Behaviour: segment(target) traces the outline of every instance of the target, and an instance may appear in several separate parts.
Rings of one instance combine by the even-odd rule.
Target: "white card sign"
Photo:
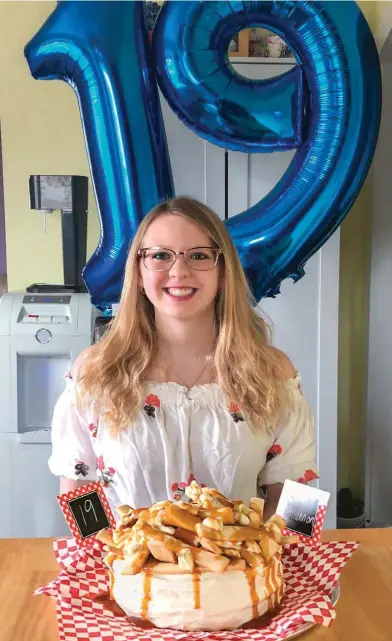
[[[286,521],[286,530],[288,534],[294,533],[298,535],[301,541],[307,545],[313,545],[318,544],[323,523],[330,495],[328,492],[303,484],[295,482],[287,479],[284,484],[276,512],[280,516]]]

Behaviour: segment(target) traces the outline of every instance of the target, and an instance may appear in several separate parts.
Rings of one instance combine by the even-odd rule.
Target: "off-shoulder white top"
[[[196,386],[190,390],[174,382],[149,384],[147,396],[137,418],[117,437],[113,437],[105,427],[104,421],[89,411],[83,412],[76,406],[75,382],[67,377],[66,388],[55,406],[52,427],[52,452],[48,463],[52,473],[69,479],[98,480],[102,483],[111,507],[124,503],[136,507],[148,506],[161,500],[179,498],[184,487],[194,479],[201,485],[217,488],[226,496],[246,501],[260,492],[260,487],[289,479],[305,482],[318,477],[315,464],[314,423],[310,409],[301,391],[299,375],[285,382],[287,402],[281,417],[274,429],[252,430],[243,417],[239,406],[235,402],[228,405],[217,383]]]

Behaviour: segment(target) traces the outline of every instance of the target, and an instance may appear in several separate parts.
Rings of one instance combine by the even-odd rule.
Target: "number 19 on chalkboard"
[[[62,510],[73,535],[81,546],[92,545],[95,536],[100,530],[115,527],[115,521],[105,495],[99,483],[95,482],[57,497]]]

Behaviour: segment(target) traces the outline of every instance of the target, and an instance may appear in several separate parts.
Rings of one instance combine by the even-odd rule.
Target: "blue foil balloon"
[[[301,278],[305,262],[332,234],[351,207],[367,173],[374,152],[380,120],[381,82],[377,51],[369,28],[355,1],[282,2],[191,2],[167,2],[160,14],[153,37],[156,71],[163,94],[179,117],[197,134],[226,148],[248,152],[266,152],[296,148],[296,154],[284,176],[265,199],[227,222],[257,300],[276,293],[283,278]],[[101,243],[85,268],[84,276],[94,303],[103,309],[119,299],[128,245],[142,217],[154,205],[174,192],[163,123],[148,47],[141,2],[61,2],[25,51],[34,78],[63,79],[76,89],[102,226]],[[270,28],[284,38],[297,58],[298,67],[278,78],[261,82],[244,79],[232,70],[226,51],[233,34],[252,25]]]
[[[104,309],[119,299],[129,243],[144,215],[161,200],[173,195],[173,185],[165,132],[143,14],[143,3],[139,2],[61,1],[40,30],[24,49],[34,79],[61,79],[73,87],[77,95],[101,223],[101,237],[99,245],[86,266],[83,275],[94,304]]]
[[[381,107],[381,77],[377,51],[370,29],[355,1],[288,1],[212,2],[185,1],[167,2],[159,15],[153,38],[155,63],[160,87],[166,99],[180,119],[197,134],[225,148],[253,153],[296,148],[297,152],[282,179],[264,199],[248,210],[230,219],[227,223],[257,300],[277,293],[282,280],[290,276],[296,281],[304,274],[303,267],[309,258],[329,237],[342,221],[356,198],[368,171],[377,140]],[[256,82],[240,77],[231,67],[227,52],[229,42],[238,31],[253,26],[267,27],[283,37],[297,58],[298,68],[274,80]]]
[[[175,113],[189,128],[213,143],[235,151],[250,152],[268,152],[298,148],[303,142],[303,93],[302,70],[299,66],[273,79],[251,81],[235,72],[229,62],[227,51],[231,40],[240,27],[241,14],[225,2],[200,2],[174,1],[165,4],[158,18],[153,37],[156,69],[159,82],[166,99]],[[259,20],[264,16],[259,7]],[[263,6],[272,3],[256,3]]]

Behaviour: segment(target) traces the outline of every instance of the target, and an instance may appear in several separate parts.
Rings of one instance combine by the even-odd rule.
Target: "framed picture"
[[[255,27],[241,31],[236,36],[230,43],[229,52],[229,57],[247,57],[270,58],[278,58],[293,59],[294,55],[283,39],[275,33],[267,29],[259,27]]]
[[[229,57],[249,57],[249,37],[250,31],[249,29],[245,29],[236,34],[230,43],[229,50]]]
[[[267,29],[258,27],[241,30],[232,39],[229,46],[229,57],[250,57],[273,58],[286,58],[293,59],[294,55],[285,42],[275,33]],[[150,39],[160,10],[162,6],[162,0],[157,2],[151,1],[144,3],[145,16]]]

